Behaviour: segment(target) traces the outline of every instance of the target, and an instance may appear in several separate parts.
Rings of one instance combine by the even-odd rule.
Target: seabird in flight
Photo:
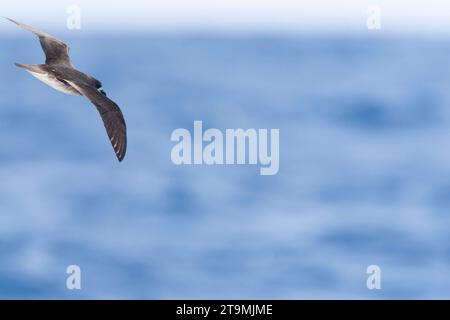
[[[30,26],[20,23],[9,18],[6,18],[20,27],[33,33],[38,36],[46,58],[45,64],[30,65],[15,63],[16,66],[24,69],[35,77],[53,88],[66,94],[79,95],[84,96],[92,102],[99,112],[114,150],[119,161],[122,161],[126,153],[127,145],[126,124],[122,113],[117,104],[108,98],[102,88],[101,82],[94,78],[86,74],[75,69],[70,60],[69,53],[69,47],[65,43],[50,35],[40,31]]]

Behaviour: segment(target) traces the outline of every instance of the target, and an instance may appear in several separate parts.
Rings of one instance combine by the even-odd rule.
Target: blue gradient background
[[[83,98],[60,94],[14,66],[13,62],[40,63],[44,59],[37,40],[27,33],[0,37],[0,298],[159,298],[163,299],[230,298],[450,298],[450,152],[449,146],[450,128],[450,43],[444,39],[412,37],[344,36],[181,36],[85,37],[69,36],[64,38],[70,45],[74,66],[100,79],[108,95],[123,108],[129,131],[129,148],[124,163],[117,163],[97,111]],[[174,166],[170,159],[170,133],[177,128],[192,128],[194,120],[202,120],[206,128],[280,128],[280,170],[277,176],[260,176],[257,166]],[[67,265],[78,264],[82,271],[82,291],[68,291],[65,286]],[[366,268],[373,263],[382,269],[382,290],[366,289]]]

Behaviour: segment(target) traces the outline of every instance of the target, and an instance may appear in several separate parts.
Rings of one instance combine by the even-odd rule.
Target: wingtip
[[[4,16],[2,17],[16,24],[18,24],[18,22],[8,17]]]
[[[122,162],[124,160],[126,152],[118,150],[115,153],[117,158],[119,162]]]

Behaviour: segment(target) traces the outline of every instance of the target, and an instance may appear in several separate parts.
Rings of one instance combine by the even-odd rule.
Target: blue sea
[[[450,42],[446,39],[432,38],[360,36],[312,36],[154,35],[78,37],[69,32],[61,37],[70,44],[74,66],[101,80],[106,94],[120,105],[127,121],[129,146],[125,160],[118,164],[96,109],[83,97],[68,96],[47,87],[12,63],[43,63],[44,56],[37,40],[29,34],[0,37],[0,298],[51,299],[333,299],[450,298]],[[194,120],[202,120],[204,128],[280,128],[280,169],[277,175],[261,176],[257,165],[175,166],[170,159],[172,130],[179,128],[193,129]],[[66,267],[77,264],[81,270],[81,290],[66,289]],[[381,289],[368,290],[366,283],[369,265],[378,265],[381,271]]]

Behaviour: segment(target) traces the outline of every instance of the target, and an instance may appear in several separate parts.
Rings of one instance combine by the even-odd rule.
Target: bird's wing
[[[69,52],[69,47],[65,43],[58,39],[44,32],[38,30],[32,27],[18,22],[12,19],[5,17],[7,19],[22,28],[33,33],[38,36],[43,50],[46,56],[46,61],[45,63],[49,65],[54,64],[62,64],[73,67],[70,61]]]
[[[65,80],[66,81],[83,95],[89,99],[96,107],[100,114],[112,145],[119,161],[122,161],[125,156],[127,145],[127,141],[126,124],[122,113],[118,105],[104,95],[95,88],[84,83]]]

